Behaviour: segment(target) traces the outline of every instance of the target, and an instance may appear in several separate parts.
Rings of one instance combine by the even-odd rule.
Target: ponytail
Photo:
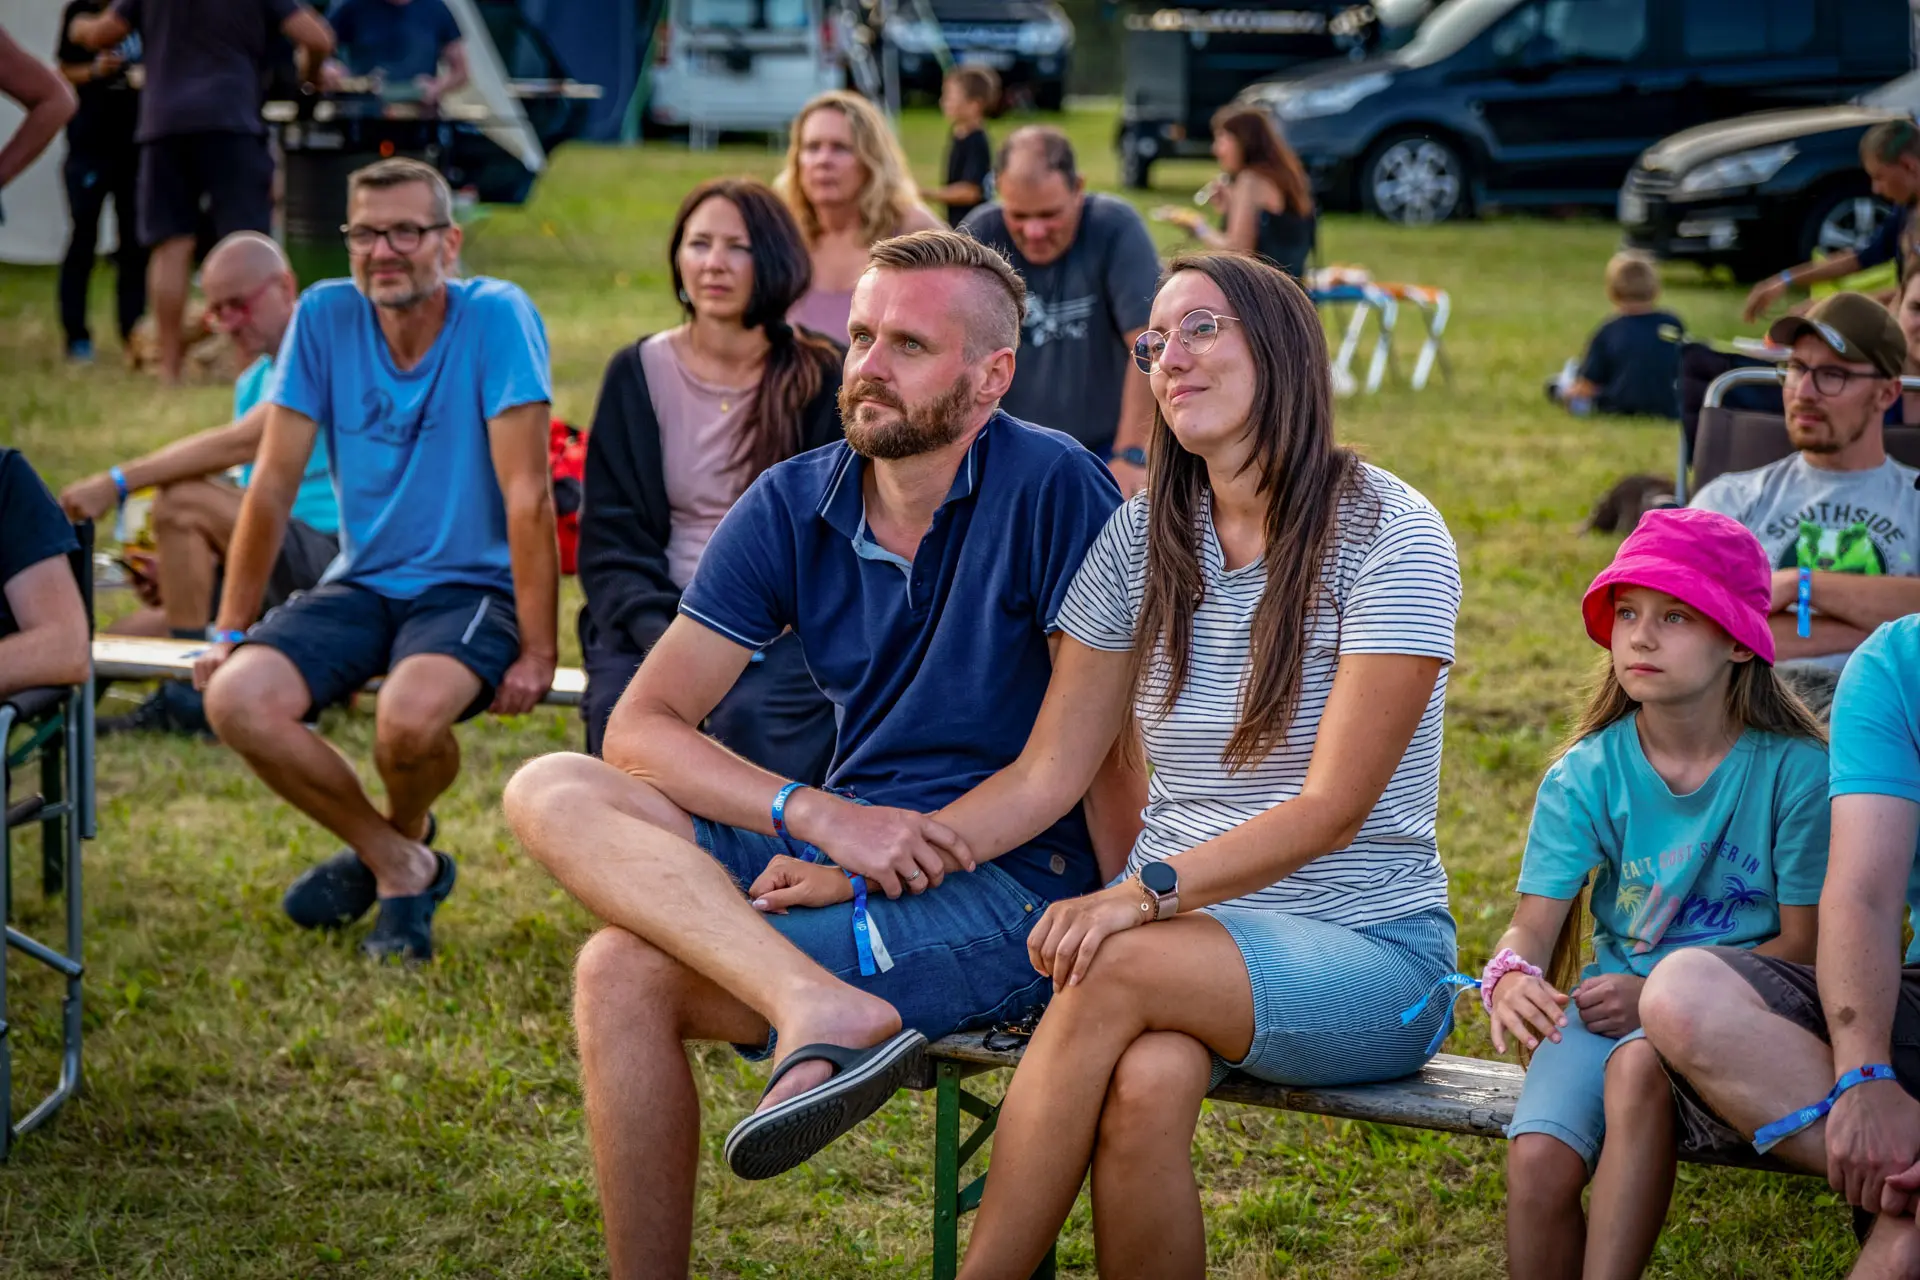
[[[818,395],[824,383],[827,367],[838,363],[838,350],[831,342],[805,329],[796,329],[783,319],[774,319],[763,326],[769,345],[754,400],[747,412],[732,464],[749,481],[779,462],[800,453],[803,441],[803,416],[807,405]]]

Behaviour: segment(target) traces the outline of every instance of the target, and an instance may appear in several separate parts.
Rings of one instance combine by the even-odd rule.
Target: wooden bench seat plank
[[[194,660],[205,647],[205,642],[174,639],[101,635],[92,642],[92,656],[96,677],[103,679],[148,680],[190,680]],[[581,669],[561,668],[556,671],[552,687],[543,700],[546,705],[578,706],[585,689],[585,674]],[[368,689],[378,688],[377,680],[369,684]]]

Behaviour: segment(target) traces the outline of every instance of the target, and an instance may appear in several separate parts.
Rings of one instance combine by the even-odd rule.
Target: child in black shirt
[[[952,135],[946,156],[946,185],[921,190],[922,199],[946,203],[950,225],[957,227],[967,214],[987,200],[986,188],[992,168],[990,143],[983,127],[984,118],[999,100],[1000,86],[998,75],[990,68],[972,65],[956,67],[945,77],[940,102],[942,113],[952,125]]]
[[[1679,361],[1684,325],[1674,314],[1656,308],[1661,286],[1655,265],[1643,256],[1622,252],[1610,259],[1606,272],[1606,292],[1616,314],[1595,332],[1580,363],[1548,386],[1548,396],[1580,415],[1590,413],[1677,418]]]

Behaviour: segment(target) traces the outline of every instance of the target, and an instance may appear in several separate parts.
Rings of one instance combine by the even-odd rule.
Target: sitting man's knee
[[[443,748],[453,722],[442,708],[424,699],[391,699],[383,695],[376,707],[376,747],[390,764],[404,769],[412,762],[432,756]]]
[[[551,820],[577,808],[595,786],[591,776],[599,764],[592,757],[570,752],[558,752],[534,758],[522,765],[509,780],[503,792],[503,809],[510,823],[525,840]]]
[[[208,481],[195,478],[176,482],[159,487],[155,494],[149,513],[156,535],[198,530],[205,523],[203,519]]]
[[[291,706],[296,697],[304,698],[304,687],[296,694],[283,686],[272,671],[258,664],[235,658],[215,672],[203,695],[204,713],[210,726],[223,743],[237,748],[243,746],[262,726],[300,718],[300,710]]]
[[[671,1000],[677,993],[678,961],[623,928],[607,926],[594,933],[582,948],[574,965],[575,1004],[582,1016],[589,1016],[594,1008],[605,1006],[630,1009],[638,1003]]]
[[[1658,1054],[1682,1068],[1699,1062],[1703,1053],[1710,1052],[1714,1037],[1710,1029],[1716,1009],[1738,994],[1729,990],[1729,983],[1745,985],[1721,959],[1701,949],[1682,949],[1663,959],[1649,976],[1640,996],[1639,1013],[1647,1039]]]

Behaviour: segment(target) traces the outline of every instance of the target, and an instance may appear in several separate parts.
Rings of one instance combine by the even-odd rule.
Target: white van
[[[721,131],[783,132],[805,102],[820,93],[845,84],[844,42],[840,23],[825,0],[673,0],[656,38],[648,113],[652,123],[669,128],[687,128],[694,147],[711,145]]]

